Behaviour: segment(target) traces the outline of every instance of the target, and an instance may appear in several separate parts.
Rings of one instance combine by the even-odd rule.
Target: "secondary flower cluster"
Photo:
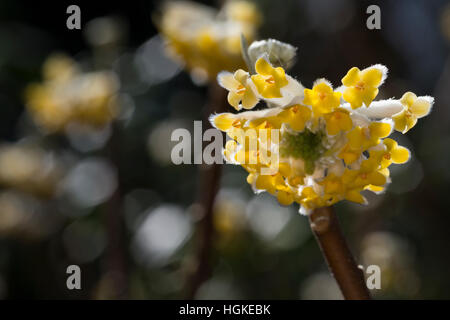
[[[119,83],[114,73],[108,71],[82,72],[78,64],[69,57],[62,55],[54,55],[47,59],[43,67],[43,83],[33,84],[28,87],[26,93],[27,108],[35,121],[41,128],[49,132],[65,130],[66,125],[73,122],[93,127],[103,127],[111,122],[118,114],[118,93]]]
[[[234,73],[222,72],[218,75],[219,84],[228,90],[228,102],[237,110],[254,108],[261,99],[271,108],[255,111],[237,113],[224,113],[211,116],[211,122],[217,128],[227,133],[231,139],[226,143],[224,155],[228,162],[241,165],[248,171],[247,182],[258,192],[266,191],[276,196],[280,204],[287,205],[297,201],[301,206],[300,212],[307,214],[315,208],[331,205],[343,199],[363,204],[366,200],[361,193],[364,189],[380,193],[390,181],[388,167],[393,163],[399,164],[407,162],[410,156],[410,152],[388,136],[395,130],[405,133],[415,125],[418,119],[427,115],[431,109],[434,99],[428,96],[418,97],[409,91],[400,99],[373,101],[387,75],[387,68],[381,65],[375,65],[362,70],[354,67],[342,78],[342,86],[336,89],[325,79],[316,80],[311,89],[304,88],[298,81],[286,74],[282,67],[274,67],[263,54],[255,63],[256,73],[252,75],[240,69]],[[256,142],[257,148],[251,148],[252,142]],[[274,139],[276,131],[280,138]]]
[[[196,76],[213,80],[221,70],[234,70],[245,65],[241,55],[241,34],[249,41],[253,40],[262,17],[253,3],[245,1],[227,1],[220,12],[210,7],[187,1],[174,1],[168,3],[163,7],[161,19],[158,24],[161,32],[167,41],[171,53],[179,60]]]
[[[57,183],[61,178],[63,174],[63,167],[61,163],[53,153],[47,152],[37,146],[22,144],[2,144],[0,147],[0,186],[7,188],[16,189],[36,195],[44,197],[48,197],[53,195],[57,187]]]

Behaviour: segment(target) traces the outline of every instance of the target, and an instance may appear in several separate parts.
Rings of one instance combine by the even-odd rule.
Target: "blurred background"
[[[194,261],[197,218],[192,207],[196,194],[198,168],[193,165],[173,165],[170,158],[172,131],[177,128],[193,129],[193,121],[202,119],[207,90],[178,63],[166,55],[164,43],[155,26],[163,1],[112,2],[108,1],[75,1],[81,9],[81,30],[68,30],[66,26],[68,1],[38,2],[0,0],[0,298],[61,299],[168,299],[183,298],[183,290]],[[316,78],[325,77],[337,86],[349,68],[382,63],[389,67],[389,76],[377,98],[401,97],[406,90],[436,98],[433,112],[406,135],[395,135],[395,139],[412,151],[412,159],[407,165],[391,168],[393,182],[384,195],[369,195],[369,206],[338,204],[337,211],[351,248],[363,266],[379,265],[381,269],[381,290],[371,290],[375,298],[428,299],[450,299],[450,214],[447,201],[450,188],[450,90],[450,2],[443,0],[411,0],[369,1],[345,0],[253,0],[264,16],[257,39],[274,38],[299,47],[297,62],[289,73],[309,88]],[[216,234],[212,243],[212,275],[196,292],[197,299],[340,299],[341,295],[324,262],[305,217],[298,214],[296,205],[281,207],[274,198],[266,194],[254,195],[245,180],[246,172],[240,167],[226,165],[214,209]],[[82,290],[68,290],[66,268],[74,263],[82,269]],[[368,30],[366,8],[373,3],[381,7],[381,30]],[[70,99],[80,110],[75,114],[56,107],[61,100]],[[99,106],[97,111],[83,109],[84,104]],[[54,89],[58,93],[50,99],[48,95]],[[220,3],[201,1],[213,7]]]

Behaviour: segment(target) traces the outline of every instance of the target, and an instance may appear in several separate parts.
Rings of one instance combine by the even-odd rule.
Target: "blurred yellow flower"
[[[0,146],[0,184],[6,187],[13,188],[43,196],[50,196],[54,193],[56,186],[62,175],[63,170],[61,165],[53,154],[47,153],[43,150],[37,147],[21,145],[9,145],[5,144]]]
[[[117,95],[118,81],[113,73],[106,71],[83,73],[75,62],[67,56],[55,55],[48,58],[43,67],[43,83],[33,84],[26,89],[26,104],[29,112],[40,127],[48,132],[63,131],[68,123],[74,122],[94,127],[103,127],[111,122],[118,115],[118,100]]]
[[[221,70],[234,70],[245,67],[241,52],[241,34],[249,41],[255,40],[256,30],[261,22],[261,15],[258,9],[252,2],[244,1],[227,1],[219,12],[213,8],[189,1],[169,1],[162,7],[162,14],[158,22],[158,26],[168,45],[169,52],[177,59],[184,64],[187,70],[197,77],[201,76],[212,81]]]
[[[283,68],[274,66],[263,56],[254,63],[257,74],[236,83],[227,86],[219,76],[220,83],[236,95],[230,102],[236,109],[240,110],[238,91],[245,85],[245,91],[250,90],[260,99],[266,102],[269,108],[256,111],[247,111],[235,114],[227,113],[212,115],[209,120],[218,129],[225,132],[231,139],[226,144],[223,154],[229,163],[240,165],[248,171],[247,181],[257,193],[265,191],[275,196],[281,204],[286,205],[296,202],[301,205],[300,211],[305,214],[318,207],[328,206],[342,200],[365,204],[366,200],[360,192],[367,190],[377,193],[383,191],[390,181],[388,168],[392,163],[401,164],[409,160],[410,152],[389,137],[394,127],[395,118],[406,112],[420,116],[427,115],[433,101],[427,98],[428,105],[410,95],[406,95],[400,100],[393,99],[372,101],[387,73],[386,67],[378,65],[360,71],[354,67],[344,78],[343,96],[340,92],[334,92],[330,83],[323,79],[318,80],[311,89],[306,89],[296,80],[285,73]],[[367,108],[358,108],[363,102]]]

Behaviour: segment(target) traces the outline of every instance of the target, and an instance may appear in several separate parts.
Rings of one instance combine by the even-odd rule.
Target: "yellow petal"
[[[386,178],[390,176],[390,172],[388,168],[384,168],[378,171],[379,172],[385,176]]]
[[[352,128],[353,124],[353,123],[349,114],[348,113],[340,112],[338,112],[342,114],[342,116],[340,120],[340,124],[341,130],[346,131],[350,130]]]
[[[382,174],[378,172],[373,172],[368,175],[368,180],[370,185],[371,184],[377,186],[381,186],[385,184],[386,184],[386,177]]]
[[[363,94],[362,99],[367,108],[375,98],[377,95],[379,91],[378,88],[370,88],[370,87],[365,89]]]
[[[273,179],[272,176],[268,175],[259,175],[256,180],[255,187],[260,190],[266,190],[270,193],[273,193],[275,190],[273,183]]]
[[[387,147],[387,151],[389,152],[394,149],[398,146],[398,144],[395,140],[388,138],[387,138],[383,140],[383,142],[386,146]]]
[[[353,149],[357,149],[361,148],[364,141],[365,140],[364,133],[363,133],[361,128],[359,127],[356,128],[348,133],[347,135],[348,141],[349,146]]]
[[[369,125],[369,129],[370,131],[371,137],[383,138],[388,136],[391,132],[391,126],[389,123],[379,122],[374,122]]]
[[[371,68],[362,72],[361,77],[363,82],[368,86],[374,87],[378,87],[380,85],[382,78],[383,74],[382,71],[377,68]]]
[[[242,84],[234,78],[233,74],[232,74],[229,72],[224,71],[219,73],[217,78],[220,85],[226,89],[232,91],[230,90],[235,90]]]
[[[315,192],[312,187],[306,187],[304,188],[303,188],[302,192],[302,196],[306,198],[313,198],[317,196]]]
[[[395,130],[404,133],[405,129],[407,131],[406,111],[406,110],[404,110],[400,112],[392,117],[392,118],[394,121],[395,126]]]
[[[342,185],[341,181],[333,180],[335,181],[331,180],[326,182],[324,187],[325,193],[330,194],[342,193],[343,189],[343,185]]]
[[[270,84],[266,82],[266,78],[263,76],[259,74],[255,75],[252,75],[251,78],[256,87],[258,91],[263,97],[268,99],[277,98],[281,98],[282,96],[280,91],[278,87],[274,84]]]
[[[333,91],[331,87],[325,82],[319,82],[313,87],[313,91],[317,92],[318,93],[322,93],[329,94],[333,93]]]
[[[213,119],[214,126],[218,129],[222,131],[225,131],[232,127],[232,125],[235,120],[235,119],[231,113],[222,113],[224,114],[219,114],[215,116],[211,119]]]
[[[420,118],[425,116],[430,112],[431,106],[430,102],[423,98],[420,97],[410,106],[409,111],[414,114],[415,117]]]
[[[287,177],[289,176],[291,171],[291,167],[290,167],[289,163],[285,163],[281,162],[279,164],[279,172],[282,176]]]
[[[359,81],[360,77],[360,70],[356,67],[354,67],[350,69],[344,78],[342,78],[342,81],[343,85],[349,87],[354,85]]]
[[[353,87],[349,87],[344,91],[343,96],[344,100],[350,103],[353,110],[354,109],[361,107],[363,100],[360,90],[357,89]]]
[[[332,118],[326,121],[326,125],[327,133],[330,135],[335,135],[339,133],[340,131],[340,127],[338,121],[335,121],[337,120]]]
[[[271,75],[272,72],[274,68],[272,67],[268,61],[263,58],[259,58],[256,62],[255,65],[255,69],[258,74],[265,75]]]
[[[305,127],[305,123],[309,120],[311,116],[311,112],[309,108],[305,106],[301,106],[297,105],[289,109],[288,111],[284,114],[285,122],[288,122],[290,126],[293,130],[299,131],[303,131]]]
[[[409,117],[406,117],[406,127],[407,127],[404,131],[403,133],[405,133],[415,126],[417,122],[417,118],[413,116]]]
[[[414,93],[410,92],[406,92],[402,97],[400,100],[401,103],[406,106],[410,107],[414,102],[417,98],[417,97]]]
[[[242,107],[245,109],[251,109],[258,103],[258,99],[251,89],[252,88],[247,88],[247,89],[242,99]]]
[[[393,149],[391,153],[391,158],[393,162],[399,164],[404,163],[408,161],[410,157],[410,153],[408,149],[404,147],[399,146],[399,147]]]
[[[278,191],[277,195],[277,199],[279,203],[285,206],[287,206],[293,203],[294,199],[293,194],[288,192],[282,191]]]
[[[360,157],[360,153],[355,152],[347,150],[344,149],[339,155],[340,158],[344,160],[346,164],[350,164],[354,162]]]
[[[253,184],[256,180],[257,176],[255,174],[251,173],[247,176],[247,183],[249,183],[250,185],[254,185]]]
[[[231,156],[236,152],[237,148],[237,143],[233,140],[229,140],[225,145],[224,156],[225,156],[227,160],[231,160]]]
[[[381,186],[379,186],[369,185],[364,188],[367,190],[369,190],[376,193],[380,193],[380,192],[384,191],[385,187]]]
[[[345,196],[345,199],[350,201],[362,204],[366,202],[366,199],[361,195],[359,191],[355,190],[350,190],[352,191],[348,191]]]
[[[334,135],[340,132],[341,130],[346,131],[350,130],[352,128],[353,124],[348,112],[342,111],[335,111],[335,112],[329,115],[325,115],[327,132],[330,135]]]
[[[275,81],[278,87],[280,87],[280,88],[285,86],[288,84],[288,80],[286,78],[285,72],[283,68],[282,67],[278,67],[274,69],[273,75],[275,79]]]
[[[237,110],[239,110],[240,109],[239,104],[243,96],[243,95],[238,94],[234,93],[236,92],[230,91],[227,96],[228,103],[232,106]]]
[[[305,88],[304,91],[304,99],[303,103],[307,105],[312,105],[313,103],[313,101],[314,91],[310,89]]]
[[[234,79],[236,79],[239,83],[240,84],[245,85],[247,80],[249,77],[249,73],[241,69],[238,69],[234,74]]]

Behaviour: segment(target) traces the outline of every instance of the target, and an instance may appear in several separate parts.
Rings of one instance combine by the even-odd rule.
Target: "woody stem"
[[[369,300],[371,297],[365,282],[362,270],[359,269],[342,233],[337,217],[332,207],[322,207],[314,210],[309,217],[310,225],[324,257],[328,265],[330,271],[336,280],[341,291],[345,299],[350,300]]]
[[[199,166],[198,179],[199,183],[196,207],[198,214],[201,218],[198,223],[198,235],[197,250],[195,260],[195,268],[188,278],[185,290],[186,298],[193,299],[201,285],[209,278],[211,271],[210,261],[214,235],[214,223],[213,208],[215,199],[220,186],[220,181],[222,170],[222,165],[217,163],[208,165],[204,164]],[[212,127],[208,120],[209,115],[218,112],[223,112],[226,108],[226,92],[214,82],[210,84],[208,95],[208,100],[204,110],[203,128],[206,130]]]

